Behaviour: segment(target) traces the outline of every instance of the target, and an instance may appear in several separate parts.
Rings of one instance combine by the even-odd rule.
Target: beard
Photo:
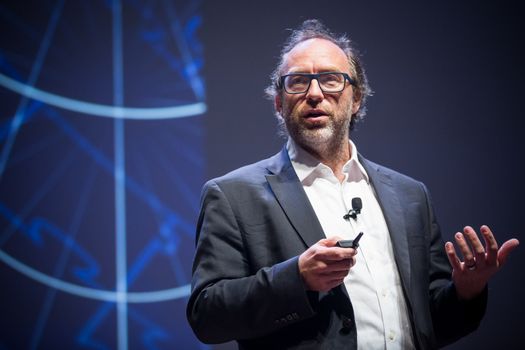
[[[350,122],[352,115],[352,102],[350,99],[347,104],[344,102],[332,111],[327,111],[328,120],[317,123],[307,122],[298,110],[292,110],[288,109],[284,105],[281,123],[289,137],[290,137],[299,145],[305,149],[314,151],[317,153],[323,153],[328,149],[335,149],[348,144]]]

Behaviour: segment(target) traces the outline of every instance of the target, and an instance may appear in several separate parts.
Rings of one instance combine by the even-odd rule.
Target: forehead
[[[310,72],[310,73],[326,71],[336,71],[349,72],[350,67],[347,56],[342,49],[332,42],[325,39],[313,38],[302,42],[297,45],[283,57],[283,68],[282,73],[285,74],[292,72]]]

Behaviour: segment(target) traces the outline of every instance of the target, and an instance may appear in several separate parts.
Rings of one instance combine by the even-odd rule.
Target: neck
[[[312,145],[301,145],[307,152],[324,164],[331,168],[337,178],[341,181],[343,181],[345,177],[343,171],[343,166],[351,157],[351,151],[348,138],[347,137],[343,140],[335,142],[327,142],[322,144]]]

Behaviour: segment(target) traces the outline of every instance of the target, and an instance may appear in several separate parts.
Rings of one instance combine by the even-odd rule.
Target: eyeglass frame
[[[346,87],[346,80],[353,86],[357,86],[355,81],[348,73],[338,72],[333,71],[333,72],[309,73],[292,73],[280,76],[278,82],[277,86],[279,89],[283,89],[286,93],[291,94],[304,94],[310,89],[311,85],[313,79],[317,80],[319,87],[323,93],[338,93],[343,91]],[[323,75],[327,75],[330,74],[339,74],[343,75],[344,79],[344,83],[342,89],[338,91],[324,91],[318,78]],[[284,84],[284,79],[289,76],[306,76],[310,78],[309,83],[307,87],[304,91],[300,92],[288,92]]]

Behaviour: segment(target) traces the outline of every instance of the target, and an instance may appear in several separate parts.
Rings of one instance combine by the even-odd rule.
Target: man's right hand
[[[325,292],[341,284],[351,268],[356,263],[355,256],[358,252],[352,248],[340,248],[336,246],[337,241],[343,239],[339,237],[332,237],[328,239],[322,239],[312,246],[299,256],[299,271],[308,290]]]

